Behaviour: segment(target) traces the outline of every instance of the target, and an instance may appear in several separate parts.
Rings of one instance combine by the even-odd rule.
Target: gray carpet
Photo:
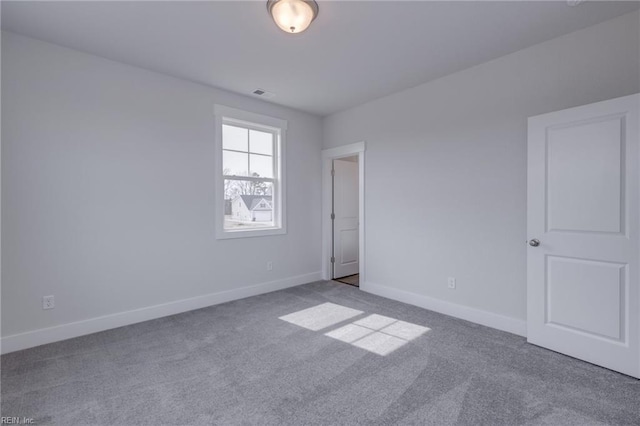
[[[331,282],[319,282],[1,356],[2,416],[31,416],[39,424],[85,425],[181,424],[258,425],[355,424],[380,425],[397,424],[443,425],[561,425],[640,424],[640,381],[526,343],[523,338],[364,293],[353,287]],[[324,334],[339,335],[335,330],[359,320],[364,325],[371,313],[400,320],[392,335],[413,329],[430,330],[383,356]],[[328,302],[350,308],[341,322],[327,326],[314,318],[306,328],[293,323],[305,314],[289,315]],[[362,314],[350,314],[354,308]]]

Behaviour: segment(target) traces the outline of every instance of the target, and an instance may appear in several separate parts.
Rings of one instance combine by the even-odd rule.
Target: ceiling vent
[[[252,93],[257,96],[264,98],[271,98],[275,97],[275,94],[271,92],[269,92],[263,89],[258,89],[255,89]]]

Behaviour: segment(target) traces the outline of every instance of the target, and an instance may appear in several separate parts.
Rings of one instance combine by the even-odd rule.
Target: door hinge
[[[334,177],[335,175],[335,169],[332,169],[331,172],[331,176]]]
[[[335,213],[331,213],[331,220],[335,220]]]
[[[335,257],[332,256],[331,259],[331,263],[335,263]]]

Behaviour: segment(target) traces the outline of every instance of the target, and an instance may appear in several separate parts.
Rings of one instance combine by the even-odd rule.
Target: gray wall
[[[2,33],[2,336],[8,335],[320,271],[320,175],[321,119],[310,115],[8,33]],[[219,206],[214,193],[214,102],[288,120],[287,147],[288,235],[215,241],[214,212]],[[56,309],[43,312],[41,297],[55,294]],[[266,261],[273,261],[274,271],[266,272]]]
[[[640,90],[639,15],[634,12],[382,99],[327,117],[323,127],[325,149],[366,139],[365,194],[367,282],[410,292],[519,319],[526,317],[526,143],[527,117],[552,111],[636,93]],[[449,276],[457,278],[457,290],[449,290],[446,283]]]

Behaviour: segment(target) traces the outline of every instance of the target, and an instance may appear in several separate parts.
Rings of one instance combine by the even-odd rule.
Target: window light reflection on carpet
[[[387,355],[427,332],[431,329],[426,327],[377,314],[372,314],[365,317],[325,333],[326,336],[382,356]],[[309,330],[318,331],[351,319],[360,315],[362,311],[331,303],[326,303],[280,317],[280,319]]]

